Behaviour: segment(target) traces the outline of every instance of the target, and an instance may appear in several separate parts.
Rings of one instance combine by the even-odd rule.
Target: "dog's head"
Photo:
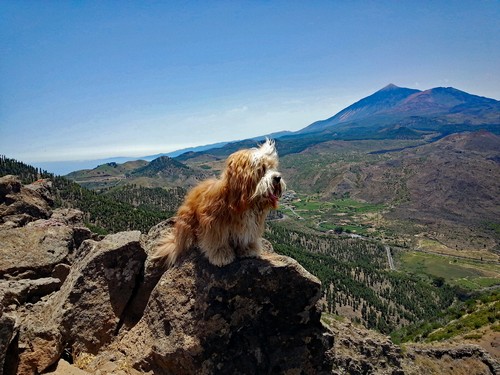
[[[267,139],[260,147],[250,149],[237,151],[229,156],[226,163],[226,168],[222,175],[222,179],[227,190],[229,200],[230,208],[239,211],[243,211],[251,207],[272,208],[277,208],[279,199],[286,188],[286,186],[280,174],[277,170],[278,164],[278,157],[275,145],[273,141]]]

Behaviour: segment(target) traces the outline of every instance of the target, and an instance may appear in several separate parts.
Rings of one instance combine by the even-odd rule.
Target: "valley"
[[[371,96],[361,100],[332,118],[315,123],[296,133],[286,133],[275,139],[280,159],[280,170],[289,188],[281,200],[278,212],[270,216],[265,236],[272,244],[276,252],[293,257],[322,281],[323,311],[330,317],[342,316],[357,324],[388,334],[397,342],[422,341],[441,336],[435,332],[470,314],[477,314],[479,320],[469,323],[466,330],[450,328],[453,334],[484,338],[497,331],[495,311],[485,310],[486,302],[471,304],[483,298],[495,300],[500,284],[500,153],[500,121],[498,101],[474,96],[447,87],[420,92],[390,85]],[[151,161],[139,160],[120,164],[112,162],[59,177],[4,159],[0,165],[3,174],[26,174],[25,181],[44,177],[53,179],[57,206],[79,208],[88,227],[100,234],[129,230],[148,232],[150,228],[174,215],[188,189],[204,179],[220,175],[228,154],[242,148],[254,147],[259,141],[255,139],[226,143],[217,148],[186,152],[174,158],[161,156]]]

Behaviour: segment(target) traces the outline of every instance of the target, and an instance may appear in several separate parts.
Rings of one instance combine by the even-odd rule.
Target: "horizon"
[[[319,1],[313,4],[297,2],[220,2],[208,4],[157,4],[101,2],[7,2],[0,3],[0,39],[4,47],[0,68],[0,154],[35,165],[47,162],[116,159],[120,156],[135,158],[171,152],[187,148],[251,138],[275,132],[300,130],[314,122],[331,117],[346,107],[390,84],[423,90],[439,87],[453,87],[471,94],[496,99],[500,98],[500,76],[499,3],[464,1],[458,6],[444,2],[389,2],[382,4],[356,1],[345,4]]]
[[[76,171],[93,169],[109,163],[116,163],[121,164],[131,161],[144,160],[149,162],[159,157],[166,156],[174,158],[186,152],[193,151],[200,149],[208,149],[222,147],[226,144],[251,139],[255,139],[266,137],[271,134],[261,134],[256,136],[243,139],[234,139],[208,144],[202,144],[175,150],[168,152],[162,152],[151,155],[129,156],[111,156],[102,158],[90,159],[61,160],[53,161],[28,162],[28,164],[53,174],[63,176]],[[407,89],[410,87],[404,87],[390,83],[367,96],[369,96],[381,91],[389,89]],[[424,92],[430,90],[442,88],[447,89],[454,89],[463,92],[463,91],[450,86],[448,87],[441,86],[432,88],[419,90],[417,92]],[[347,107],[342,109],[338,112],[328,118],[334,117],[344,110],[357,102],[367,97],[357,99]],[[286,133],[284,132],[295,133],[286,130],[273,132],[273,134]],[[298,129],[300,131],[313,124],[318,121],[312,123]],[[468,94],[478,96],[472,93],[466,93]],[[259,143],[256,139],[256,146]],[[324,119],[318,120],[323,121]]]

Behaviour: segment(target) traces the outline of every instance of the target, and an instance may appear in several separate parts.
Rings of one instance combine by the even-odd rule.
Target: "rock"
[[[464,345],[452,347],[441,344],[441,346],[424,346],[416,345],[410,348],[411,357],[414,357],[412,362],[405,358],[404,362],[407,374],[412,375],[416,375],[422,373],[431,363],[434,368],[439,368],[442,375],[453,375],[459,372],[467,375],[496,374],[500,373],[500,363],[477,345]]]
[[[3,313],[3,310],[0,304],[0,374],[7,375],[15,374],[17,366],[17,341],[16,343],[19,328],[14,318]]]
[[[265,254],[261,259],[249,258],[240,260],[221,268],[212,265],[197,252],[193,250],[180,265],[166,271],[151,294],[143,316],[139,323],[112,345],[113,350],[102,353],[89,368],[94,372],[109,361],[110,356],[120,358],[137,371],[170,374],[259,374],[265,373],[282,374],[326,374],[331,372],[331,364],[327,352],[331,348],[332,338],[327,329],[322,326],[317,304],[321,291],[320,281],[307,272],[294,259],[274,254]]]
[[[19,339],[26,349],[20,355],[20,367],[25,374],[42,371],[57,361],[65,348],[73,352],[97,353],[101,347],[110,343],[118,331],[122,323],[122,314],[133,293],[145,259],[146,255],[140,244],[140,232],[125,232],[107,236],[100,243],[89,239],[82,244],[84,256],[75,264],[59,292],[55,294],[38,313],[29,318]]]
[[[19,340],[19,363],[17,371],[17,375],[32,375],[40,373],[58,360],[63,349],[63,339],[59,329],[55,323],[51,324],[46,323],[42,324],[37,321],[31,321],[27,322],[23,322],[21,329]]]
[[[45,375],[88,375],[89,373],[78,368],[72,365],[66,361],[62,359],[61,359],[54,370],[49,372],[46,372]]]
[[[341,321],[335,319],[330,315],[322,317],[324,321],[332,330],[336,339],[334,345],[334,355],[333,360],[335,369],[334,374],[397,374],[402,371],[401,360],[401,352],[399,347],[394,344],[385,336],[374,331],[370,331],[360,326],[355,326],[349,320]]]
[[[0,203],[5,203],[5,197],[8,195],[20,193],[22,186],[20,179],[16,176],[11,175],[7,175],[0,178]]]
[[[55,266],[52,272],[51,276],[60,280],[61,284],[65,281],[71,270],[71,269],[70,265],[62,263],[60,263]]]
[[[83,212],[77,209],[69,208],[59,208],[54,210],[51,216],[51,219],[59,222],[66,225],[76,227],[83,227]]]
[[[0,280],[0,289],[4,294],[4,298],[3,302],[4,306],[15,305],[19,305],[27,303],[34,303],[40,299],[41,297],[49,294],[59,289],[61,283],[60,279],[50,277],[48,278],[13,280]]]
[[[15,276],[27,271],[33,271],[39,277],[44,277],[49,276],[55,265],[64,261],[73,249],[73,231],[70,227],[58,226],[56,227],[24,227],[0,230],[0,242],[2,245],[0,248],[0,276],[10,275]]]
[[[37,193],[39,195],[50,205],[48,206],[53,206],[54,204],[54,200],[52,194],[52,183],[50,180],[46,179],[42,179],[31,183],[33,184],[26,185],[23,187]]]
[[[8,175],[0,178],[0,223],[7,223],[8,228],[17,225],[23,225],[27,222],[42,218],[45,219],[51,216],[51,212],[50,205],[52,201],[49,190],[49,184],[38,184],[37,186],[23,187],[17,177]]]
[[[92,247],[86,257],[73,268],[59,294],[58,299],[54,306],[54,313],[53,318],[57,321],[60,316],[65,336],[70,337],[73,342],[73,349],[85,351],[94,354],[104,345],[109,343],[118,330],[122,314],[134,291],[144,263],[146,255],[140,243],[140,231],[118,233],[107,236],[100,242],[87,240],[86,245]]]

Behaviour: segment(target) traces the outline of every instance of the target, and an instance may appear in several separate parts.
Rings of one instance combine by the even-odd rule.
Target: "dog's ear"
[[[253,162],[255,165],[259,164],[263,160],[272,160],[277,167],[277,161],[278,157],[276,147],[274,141],[266,137],[266,141],[257,148],[253,149]]]
[[[233,154],[228,158],[223,176],[224,185],[225,185],[228,203],[230,208],[238,212],[241,212],[248,208],[256,186],[257,180],[255,168],[252,163],[251,156],[248,151],[240,151]]]

